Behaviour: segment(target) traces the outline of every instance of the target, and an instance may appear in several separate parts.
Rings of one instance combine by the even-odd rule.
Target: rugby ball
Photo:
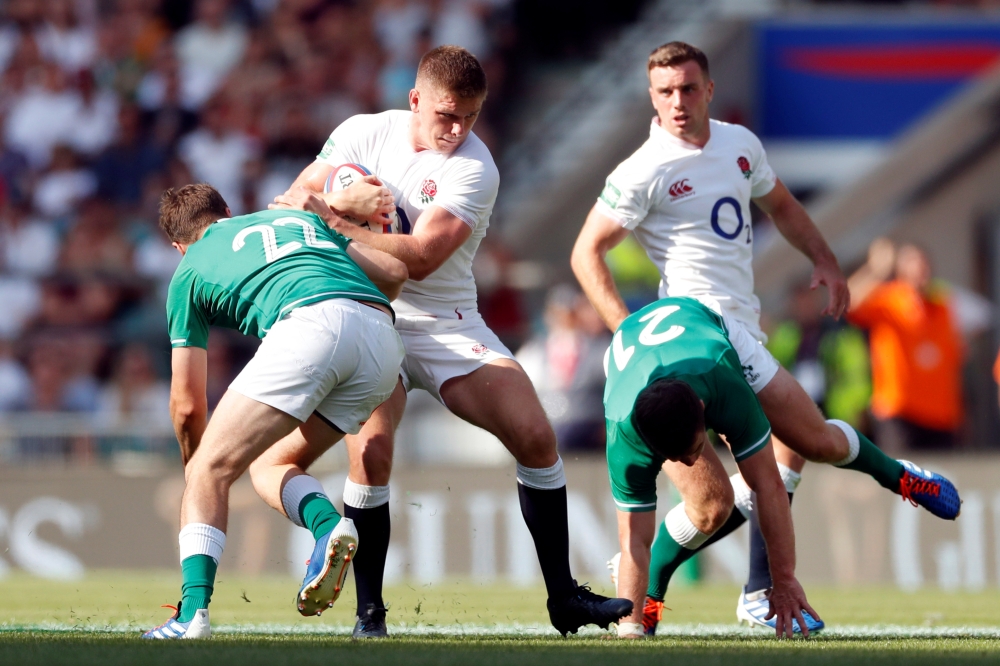
[[[328,177],[324,185],[324,193],[343,190],[355,183],[361,181],[365,176],[372,175],[371,171],[362,165],[350,163],[336,166]],[[386,217],[386,222],[380,225],[374,224],[345,215],[344,218],[350,222],[375,233],[384,234],[399,233],[400,226],[398,216],[395,211]]]

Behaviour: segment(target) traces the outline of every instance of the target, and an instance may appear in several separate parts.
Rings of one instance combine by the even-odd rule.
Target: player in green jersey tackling
[[[677,487],[684,501],[669,512],[657,538],[670,540],[677,548],[694,549],[706,543],[729,518],[734,506],[733,490],[722,464],[709,442],[706,428],[724,436],[748,486],[755,492],[761,528],[767,544],[773,581],[769,610],[776,619],[776,634],[792,636],[794,620],[808,636],[807,619],[818,618],[796,579],[794,537],[788,498],[774,460],[769,424],[754,393],[746,381],[738,354],[729,340],[723,317],[691,297],[664,298],[626,318],[614,335],[607,359],[608,378],[604,395],[607,429],[607,458],[612,492],[617,509],[621,555],[617,584],[619,596],[632,600],[634,612],[619,624],[620,637],[643,637],[643,601],[647,594],[651,546],[656,528],[656,478],[662,466],[681,466],[689,468]]]
[[[316,196],[303,196],[300,210],[265,211],[233,218],[220,194],[209,185],[190,185],[162,195],[159,223],[183,258],[168,288],[167,314],[172,350],[171,414],[185,463],[186,486],[182,501],[179,542],[183,574],[182,599],[172,619],[143,635],[148,638],[207,638],[211,634],[208,611],[217,566],[225,544],[230,486],[252,465],[253,486],[270,505],[313,533],[317,543],[296,602],[302,615],[318,615],[336,600],[358,542],[352,521],[340,517],[317,480],[304,473],[309,464],[347,433],[356,434],[374,409],[390,395],[395,386],[404,349],[394,329],[390,300],[396,297],[408,275],[405,264],[386,254],[346,238],[327,227],[333,211]],[[255,355],[224,394],[206,427],[207,342],[210,325],[232,328],[263,339]]]

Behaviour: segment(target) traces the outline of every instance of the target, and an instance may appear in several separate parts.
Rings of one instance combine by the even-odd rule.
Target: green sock
[[[658,533],[652,545],[647,592],[648,597],[660,601],[664,600],[669,581],[676,569],[685,561],[695,554],[695,551],[684,548],[671,537],[664,521],[660,521]]]
[[[726,523],[698,548],[693,550],[683,547],[672,538],[666,527],[665,521],[661,521],[657,536],[652,545],[647,596],[655,600],[663,601],[671,578],[678,568],[696,554],[734,531],[747,520],[735,507]]]
[[[851,462],[840,466],[846,469],[850,469],[868,474],[882,486],[896,493],[899,493],[899,481],[903,474],[904,469],[900,462],[889,457],[874,445],[871,441],[855,429],[860,443],[858,456]]]
[[[310,493],[303,498],[299,505],[299,515],[305,527],[310,530],[314,538],[318,539],[332,530],[341,519],[340,515],[326,496],[319,493]]]
[[[193,555],[184,559],[182,563],[182,570],[183,578],[181,607],[178,622],[187,622],[193,619],[197,610],[207,608],[210,602],[214,587],[214,582],[217,570],[217,564],[213,558],[207,555]]]

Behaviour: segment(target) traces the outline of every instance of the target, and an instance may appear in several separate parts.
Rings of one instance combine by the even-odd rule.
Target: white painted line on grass
[[[878,639],[899,638],[970,638],[1000,639],[1000,627],[939,626],[935,627],[892,625],[843,625],[826,628],[819,636],[835,639],[864,638]],[[398,624],[389,626],[390,635],[404,636],[489,637],[554,637],[560,635],[549,624],[514,624],[485,625],[467,624],[449,624],[445,625],[423,624],[412,625]],[[214,634],[248,636],[350,636],[354,625],[287,625],[272,623],[218,625],[212,628]],[[772,634],[770,630],[746,628],[731,624],[661,624],[657,630],[657,637],[684,638],[728,637],[733,638],[750,636],[762,639]],[[0,633],[28,632],[79,633],[138,633],[149,628],[131,624],[102,625],[88,624],[44,623],[26,624],[0,623]],[[577,635],[598,636],[609,633],[596,627],[585,627]]]

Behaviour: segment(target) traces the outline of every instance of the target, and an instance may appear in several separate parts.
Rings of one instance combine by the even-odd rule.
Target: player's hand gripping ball
[[[371,171],[362,165],[358,164],[348,163],[336,167],[329,175],[324,185],[324,193],[343,190],[355,183],[360,181],[366,176],[372,175]],[[394,211],[385,217],[386,221],[382,225],[374,224],[345,215],[343,216],[347,221],[376,233],[383,234],[389,234],[400,233],[400,226],[398,214]]]

